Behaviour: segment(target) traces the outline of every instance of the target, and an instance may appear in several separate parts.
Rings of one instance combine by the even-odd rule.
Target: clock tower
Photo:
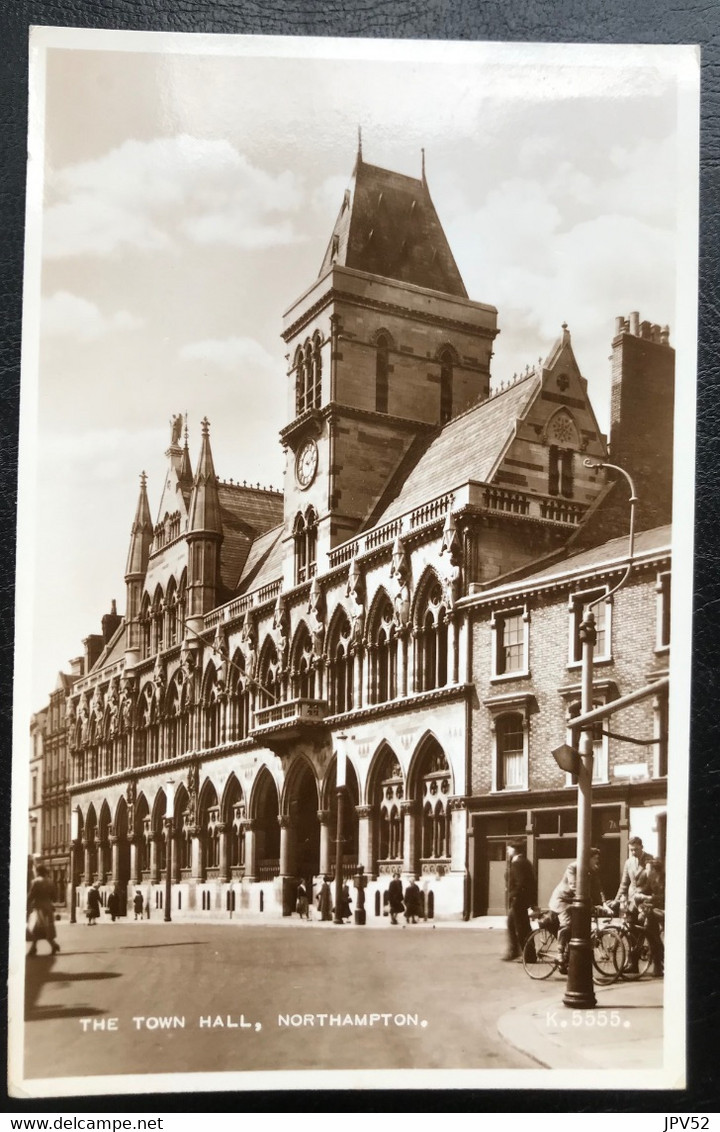
[[[493,341],[497,333],[497,309],[469,299],[434,207],[423,170],[419,180],[365,163],[361,148],[316,281],[285,313],[283,335],[288,347],[289,423],[281,433],[286,452],[285,503],[285,538],[296,546],[286,557],[285,588],[307,580],[329,550],[372,525],[396,487],[445,423],[488,395]]]

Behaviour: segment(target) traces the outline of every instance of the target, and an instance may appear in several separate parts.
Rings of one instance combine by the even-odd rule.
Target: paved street
[[[559,1003],[563,984],[530,982],[519,965],[499,962],[504,940],[501,932],[425,924],[404,928],[363,928],[294,921],[271,926],[250,924],[101,922],[98,926],[60,924],[61,953],[54,958],[44,955],[27,961],[26,1077],[46,1077],[121,1073],[296,1069],[461,1068],[537,1068],[537,1064],[515,1050],[498,1035],[497,1020],[503,1012],[530,999]],[[322,1015],[340,1015],[344,1025],[331,1025]]]

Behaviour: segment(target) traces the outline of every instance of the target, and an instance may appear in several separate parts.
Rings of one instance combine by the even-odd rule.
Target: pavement
[[[556,1069],[661,1069],[663,1065],[663,980],[650,978],[595,988],[597,1004],[593,1010],[575,1010],[563,1006],[564,979],[556,973],[544,982],[532,982],[525,974],[520,963],[504,964],[498,962],[504,948],[504,917],[484,917],[465,923],[458,921],[421,922],[419,926],[392,926],[388,918],[369,916],[366,928],[345,924],[342,937],[348,936],[348,961],[357,960],[355,941],[367,940],[368,950],[387,960],[397,951],[394,943],[389,952],[370,943],[380,931],[389,931],[405,940],[401,951],[410,957],[406,950],[412,940],[411,952],[428,959],[442,944],[442,936],[449,932],[466,937],[455,959],[461,970],[475,950],[475,984],[466,1006],[474,1008],[455,1020],[457,1029],[468,1037],[483,1015],[488,1051],[492,1049],[492,1029],[507,1049],[508,1062],[501,1056],[500,1064],[533,1065]],[[269,921],[261,916],[236,920],[231,926],[223,916],[224,932],[217,918],[194,915],[175,922],[183,937],[201,922],[212,937],[218,929],[228,945],[247,921],[250,931],[244,938],[250,942],[259,930],[258,940],[287,939],[286,932],[332,933],[340,934],[335,926],[314,920],[307,924],[294,917]],[[126,922],[124,930],[150,928],[152,938],[162,926],[158,915],[148,924]],[[434,938],[432,948],[420,943],[429,931]],[[465,953],[472,938],[483,946]],[[88,930],[67,925],[68,932],[79,933]],[[529,1061],[512,1062],[518,1054]],[[322,949],[316,956],[321,963]]]

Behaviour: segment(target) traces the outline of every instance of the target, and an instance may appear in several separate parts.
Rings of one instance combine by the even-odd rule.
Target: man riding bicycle
[[[567,974],[568,965],[567,947],[571,936],[571,916],[570,909],[575,900],[577,883],[577,860],[568,865],[561,880],[552,893],[549,900],[549,909],[557,915],[559,923],[558,940],[561,952],[560,973]],[[592,847],[589,854],[589,876],[590,898],[593,905],[602,905],[606,903],[601,887],[599,871],[600,865],[600,850]]]

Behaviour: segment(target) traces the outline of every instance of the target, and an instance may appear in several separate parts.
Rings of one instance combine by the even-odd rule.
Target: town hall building
[[[584,602],[608,594],[627,561],[627,492],[601,464],[610,459],[634,475],[640,504],[634,568],[624,590],[597,605],[596,702],[606,702],[668,672],[674,352],[665,329],[630,315],[614,325],[611,445],[600,431],[567,325],[524,373],[490,387],[498,314],[494,306],[469,299],[425,181],[369,165],[360,152],[316,278],[285,314],[282,333],[288,350],[287,423],[280,435],[286,462],[283,493],[232,482],[233,469],[214,467],[211,422],[203,419],[193,460],[188,420],[174,418],[162,485],[141,480],[125,570],[124,615],[109,614],[101,635],[87,637],[84,674],[70,683],[65,715],[72,776],[70,803],[79,823],[74,855],[78,905],[93,880],[126,898],[140,888],[153,916],[163,914],[170,843],[171,915],[279,916],[291,912],[299,879],[315,888],[339,867],[349,880],[364,867],[368,916],[380,916],[391,873],[418,877],[426,916],[460,919],[503,910],[505,853],[509,839],[524,839],[544,893],[576,850],[573,783],[549,755],[571,732],[579,701],[577,626]],[[663,851],[667,764],[667,692],[618,714],[608,734],[595,734],[594,833],[601,842],[609,889],[618,876],[632,825]],[[207,415],[241,409],[208,401]],[[337,805],[342,805],[342,840],[337,844]]]

